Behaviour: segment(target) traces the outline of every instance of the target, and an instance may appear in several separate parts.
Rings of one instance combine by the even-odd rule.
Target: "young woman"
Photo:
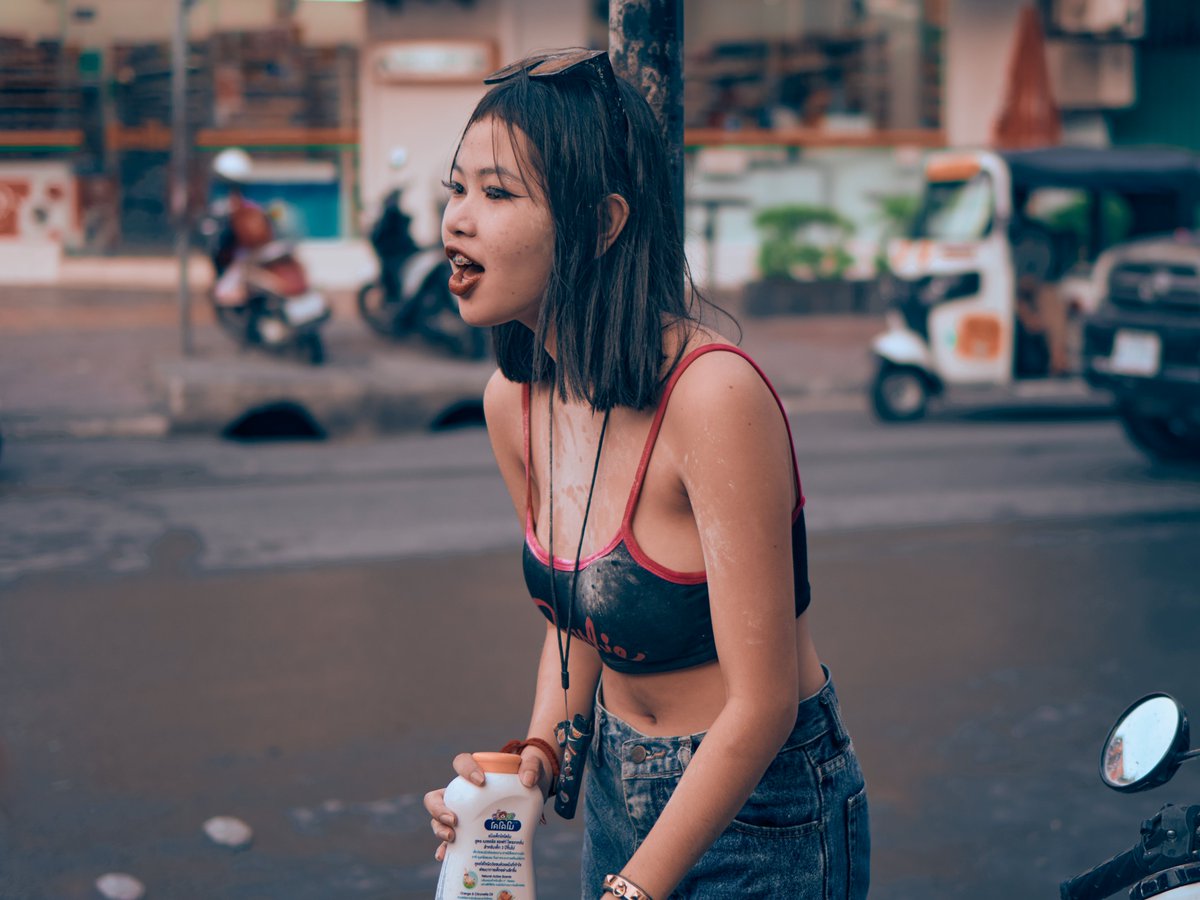
[[[524,572],[534,602],[548,619],[528,737],[518,742],[523,780],[572,803],[572,780],[554,778],[564,764],[575,778],[586,761],[582,897],[730,898],[862,898],[867,892],[869,841],[863,780],[827,672],[813,646],[805,613],[810,600],[801,488],[783,407],[760,370],[743,352],[700,324],[688,301],[686,266],[664,148],[653,114],[636,89],[615,77],[604,52],[562,51],[521,60],[487,79],[493,86],[471,115],[452,164],[442,233],[463,318],[473,325],[493,327],[499,367],[484,395],[492,447],[525,533]],[[595,736],[583,758],[561,758],[557,722],[594,715]],[[425,798],[435,835],[452,842],[455,822],[438,790]],[[484,777],[468,753],[454,759],[455,772],[482,783]]]

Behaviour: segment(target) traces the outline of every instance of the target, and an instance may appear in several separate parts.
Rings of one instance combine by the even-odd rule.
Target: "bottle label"
[[[513,812],[498,810],[483,822],[486,833],[473,841],[470,858],[472,864],[458,873],[460,890],[455,896],[457,900],[523,900],[527,886],[527,842],[521,833],[522,823]]]
[[[516,813],[506,812],[502,810],[497,810],[492,817],[486,820],[484,824],[485,829],[491,832],[515,832],[521,830],[521,823],[516,817]]]

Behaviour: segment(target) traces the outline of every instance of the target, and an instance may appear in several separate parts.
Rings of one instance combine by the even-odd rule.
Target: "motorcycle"
[[[230,195],[213,203],[200,225],[200,233],[206,241],[215,276],[209,295],[218,324],[242,346],[259,346],[275,352],[299,351],[313,366],[323,364],[326,355],[319,329],[331,316],[331,307],[324,295],[310,287],[305,270],[289,243],[275,238],[269,217],[259,206],[243,199],[236,185],[247,176],[251,164],[241,151],[223,151],[214,162],[214,172],[231,184]]]
[[[1131,900],[1161,897],[1170,900],[1197,900],[1200,896],[1200,805],[1180,807],[1167,803],[1151,818],[1142,823],[1138,843],[1095,868],[1060,883],[1061,900],[1100,900],[1128,887]],[[1106,786],[1123,794],[1142,791],[1167,783],[1184,761],[1200,755],[1200,750],[1189,750],[1189,728],[1186,712],[1172,696],[1155,692],[1135,702],[1121,715],[1107,736],[1100,755],[1100,778]]]
[[[411,220],[400,207],[402,192],[398,188],[386,195],[380,215],[372,228],[370,238],[380,265],[380,276],[361,287],[357,296],[358,310],[371,330],[391,339],[402,339],[413,333],[459,357],[475,360],[485,358],[489,348],[488,333],[465,323],[459,314],[456,300],[449,290],[448,283],[453,270],[441,248],[420,248],[413,239],[410,230]]]

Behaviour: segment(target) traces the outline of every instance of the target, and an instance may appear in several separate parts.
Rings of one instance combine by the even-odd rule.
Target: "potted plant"
[[[854,306],[855,286],[843,278],[853,259],[843,246],[854,231],[853,223],[828,207],[804,204],[788,204],[765,208],[755,217],[755,224],[762,237],[758,262],[761,279],[746,285],[746,313],[752,315],[768,315],[784,313],[829,312],[848,310]]]

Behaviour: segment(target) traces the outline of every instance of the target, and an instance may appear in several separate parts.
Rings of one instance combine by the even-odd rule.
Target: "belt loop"
[[[848,743],[849,736],[841,719],[839,706],[837,702],[832,683],[827,686],[821,693],[821,702],[826,708],[830,724],[835,738],[839,746]]]

